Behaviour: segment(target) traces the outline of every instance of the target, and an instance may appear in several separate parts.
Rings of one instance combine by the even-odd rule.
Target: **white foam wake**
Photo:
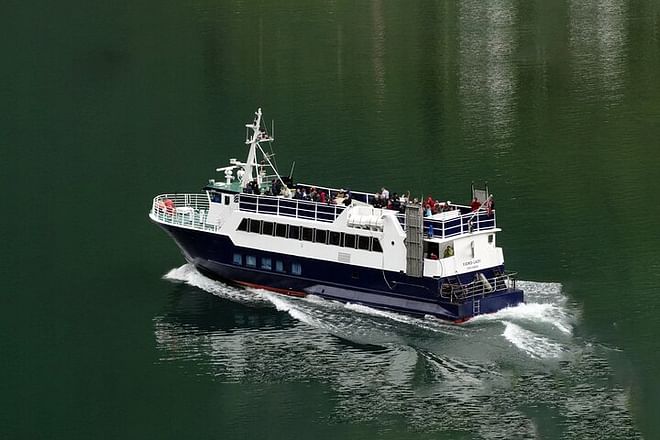
[[[561,293],[561,285],[554,283],[542,283],[524,282],[524,288],[531,293],[533,297],[543,302],[523,304],[494,313],[475,317],[465,325],[457,326],[431,317],[421,318],[378,309],[363,305],[349,303],[345,304],[327,300],[311,295],[305,298],[290,298],[264,290],[250,288],[246,289],[233,287],[207,278],[201,274],[190,263],[168,271],[164,278],[169,280],[182,282],[201,289],[217,296],[246,304],[270,305],[303,323],[345,337],[352,332],[363,333],[371,328],[370,332],[375,331],[387,322],[391,324],[404,324],[418,329],[454,335],[467,334],[479,328],[471,325],[482,322],[502,322],[505,327],[503,335],[509,342],[534,358],[550,358],[559,356],[565,350],[560,343],[554,341],[548,336],[538,334],[526,327],[533,325],[544,324],[558,330],[565,336],[572,336],[573,318],[564,305],[565,299]],[[371,318],[365,321],[360,315]],[[379,322],[380,317],[386,321]]]
[[[254,304],[262,304],[268,300],[255,288],[255,292],[249,292],[243,289],[236,288],[223,283],[210,279],[199,273],[192,264],[186,264],[171,270],[163,276],[164,279],[181,282],[193,286],[220,297],[243,303]]]
[[[505,320],[524,321],[534,323],[541,323],[550,325],[567,335],[571,335],[573,330],[572,319],[565,308],[549,303],[527,303],[503,309],[493,314],[481,315],[470,320],[474,322],[500,320]]]
[[[502,321],[505,327],[503,334],[504,337],[515,346],[531,356],[531,357],[544,359],[551,358],[558,358],[565,351],[562,345],[547,338],[525,329],[518,325],[508,321]]]

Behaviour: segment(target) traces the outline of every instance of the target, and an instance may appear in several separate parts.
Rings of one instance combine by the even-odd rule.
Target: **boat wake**
[[[471,432],[480,438],[509,438],[514,431],[522,438],[544,437],[530,408],[549,407],[569,438],[638,438],[628,407],[626,391],[616,385],[608,361],[611,351],[576,335],[575,328],[580,324],[578,307],[570,302],[558,283],[519,282],[528,302],[493,314],[479,316],[459,326],[433,317],[414,317],[355,304],[344,304],[315,297],[293,298],[258,289],[242,289],[207,279],[188,264],[167,272],[165,279],[186,284],[241,305],[233,314],[242,315],[231,329],[210,331],[206,328],[199,328],[170,314],[155,318],[156,339],[163,352],[162,362],[195,362],[195,368],[202,364],[219,380],[227,382],[319,382],[329,386],[336,397],[335,409],[327,416],[333,422],[374,422],[385,432],[405,418],[411,430]],[[284,316],[285,320],[273,321],[273,316]]]
[[[461,335],[465,337],[480,330],[485,326],[499,322],[505,326],[501,336],[531,358],[557,358],[568,350],[560,342],[543,333],[553,333],[557,336],[567,338],[572,335],[575,315],[565,307],[566,300],[561,293],[561,285],[556,283],[518,282],[527,295],[528,303],[505,309],[493,314],[478,316],[461,325],[452,324],[431,316],[420,318],[358,304],[329,301],[313,295],[302,298],[288,297],[260,289],[234,287],[207,278],[201,274],[189,263],[168,272],[163,278],[173,281],[183,282],[225,299],[252,306],[270,306],[287,313],[295,320],[357,343],[379,344],[400,341],[401,335],[410,334],[438,333],[453,336]],[[368,336],[374,340],[364,340]]]

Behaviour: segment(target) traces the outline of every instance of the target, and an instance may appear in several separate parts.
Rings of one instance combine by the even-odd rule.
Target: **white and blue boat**
[[[491,313],[523,302],[523,291],[516,287],[515,274],[505,271],[503,252],[496,244],[497,226],[493,200],[487,188],[479,190],[472,186],[473,206],[434,202],[432,207],[408,198],[393,198],[386,189],[376,193],[350,191],[313,184],[293,183],[290,176],[283,176],[277,171],[272,153],[265,150],[262,145],[270,145],[274,138],[262,121],[260,108],[253,122],[246,125],[247,161],[230,160],[228,166],[215,170],[224,174],[222,181],[209,180],[201,193],[160,194],[154,198],[149,217],[169,234],[180,248],[186,260],[206,276],[234,284],[264,289],[292,296],[314,295],[330,300],[359,304],[416,315],[429,315],[459,323],[480,314]]]

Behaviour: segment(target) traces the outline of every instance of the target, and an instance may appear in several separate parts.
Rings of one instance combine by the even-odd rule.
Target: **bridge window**
[[[248,219],[246,218],[244,218],[240,223],[237,229],[237,230],[242,231],[247,231],[248,229]]]
[[[342,245],[341,244],[341,234],[340,232],[330,231],[329,234],[329,239],[328,244],[338,246]]]
[[[313,234],[314,230],[315,229],[311,228],[304,227],[302,231],[302,240],[307,241],[313,241]]]
[[[370,238],[366,236],[358,236],[358,249],[365,250],[369,251],[370,242]]]
[[[289,229],[288,238],[293,239],[300,239],[300,226],[293,225],[289,225]]]
[[[261,229],[261,226],[262,220],[250,219],[249,226],[249,231],[252,233],[260,233]]]
[[[237,253],[233,254],[233,264],[238,265],[242,265],[242,255],[240,254],[235,254]]]
[[[326,243],[327,235],[327,230],[317,229],[315,235],[315,242],[324,244]]]
[[[262,230],[262,234],[265,235],[269,235],[269,236],[273,235],[274,228],[274,224],[275,223],[271,222],[264,221],[263,223]]]
[[[291,271],[293,275],[301,275],[301,267],[300,263],[292,263],[291,266]]]
[[[261,268],[264,269],[268,270],[272,270],[272,262],[271,258],[265,257],[261,259]]]
[[[356,240],[356,236],[352,234],[344,234],[344,247],[351,248],[355,248]]]
[[[376,238],[372,238],[372,248],[371,246],[372,251],[378,252],[382,253],[383,251],[380,243],[378,239]]]
[[[278,224],[280,223],[276,224],[276,228],[275,232],[277,237],[281,237],[286,238],[287,234],[287,225],[285,224]]]
[[[246,255],[246,266],[251,267],[256,267],[256,258],[257,257],[248,255],[247,257]]]
[[[228,195],[224,195],[224,203],[225,205],[229,205],[230,203],[230,196]]]

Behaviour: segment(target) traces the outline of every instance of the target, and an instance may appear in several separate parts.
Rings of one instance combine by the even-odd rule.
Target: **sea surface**
[[[647,0],[457,1],[146,0],[103,2],[5,2],[0,7],[0,183],[4,193],[0,213],[0,439],[165,438],[170,439],[660,439],[660,203],[656,195],[660,182],[660,2]],[[152,197],[163,192],[197,192],[231,158],[245,158],[245,126],[259,106],[274,125],[276,161],[281,171],[299,181],[373,192],[384,186],[394,192],[468,203],[471,183],[488,185],[495,198],[507,269],[517,271],[528,303],[458,325],[311,298],[294,299],[259,290],[241,289],[205,278],[187,264],[169,237],[147,220]]]

